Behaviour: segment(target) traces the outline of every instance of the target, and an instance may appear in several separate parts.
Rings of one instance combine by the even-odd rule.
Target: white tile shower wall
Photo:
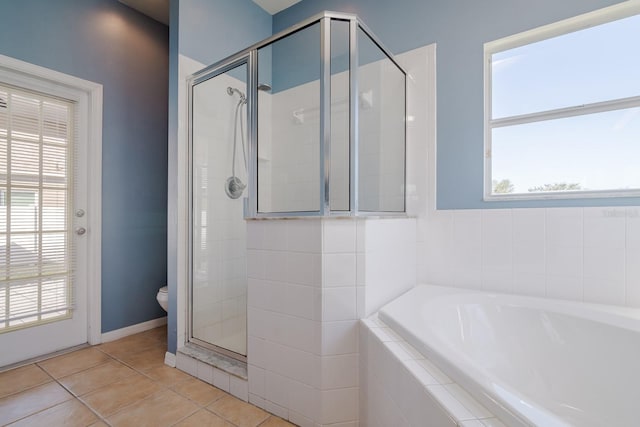
[[[261,211],[306,211],[319,209],[319,152],[320,120],[319,97],[319,81],[314,81],[272,94],[260,94],[267,102],[260,105],[260,123],[270,123],[267,127],[259,129],[260,173],[259,202]],[[382,119],[391,116],[393,112],[383,110],[388,105],[397,105],[390,101],[401,92],[395,90],[385,93],[384,77],[392,71],[386,62],[378,61],[359,68],[361,94],[366,92],[371,102],[363,103],[359,120],[361,132],[360,170],[361,186],[360,197],[362,205],[368,210],[388,210],[399,205],[398,198],[403,172],[404,160],[396,146],[399,130],[391,125],[402,122]],[[341,131],[348,125],[348,99],[345,94],[335,94],[337,99],[332,99],[332,147],[334,155],[331,160],[332,186],[331,199],[332,205],[348,209],[348,181],[349,177],[348,132]],[[348,87],[348,73],[343,72],[332,75],[332,84],[338,87]]]
[[[271,147],[269,159],[260,163],[258,167],[269,167],[271,184],[268,188],[264,185],[259,185],[260,199],[267,200],[273,211],[306,211],[319,209],[319,164],[319,81],[314,81],[271,94],[271,112],[266,112],[261,109],[260,116],[266,118],[260,121],[271,122]],[[260,201],[260,209],[266,211],[265,206]]]
[[[420,282],[426,279],[427,266],[424,261],[427,257],[427,214],[433,206],[428,183],[435,181],[435,170],[430,166],[435,156],[436,115],[435,80],[435,59],[436,45],[429,45],[401,54],[396,57],[408,73],[407,84],[407,113],[406,130],[407,134],[406,179],[406,208],[409,215],[417,218],[417,236],[416,250],[418,262],[417,267],[417,274]],[[438,256],[439,252],[432,255]]]

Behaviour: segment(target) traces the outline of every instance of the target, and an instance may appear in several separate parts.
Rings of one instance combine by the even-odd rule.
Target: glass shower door
[[[247,337],[246,320],[247,316],[246,223],[243,217],[243,200],[247,193],[248,174],[247,101],[247,65],[246,60],[221,73],[194,84],[192,93],[191,154],[192,199],[191,204],[191,280],[190,341],[206,347],[213,346],[233,357],[246,356]]]

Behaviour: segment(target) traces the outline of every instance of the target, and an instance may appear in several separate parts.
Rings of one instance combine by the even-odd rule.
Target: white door
[[[48,92],[47,85],[40,87],[41,91],[9,84],[0,80],[0,367],[88,342],[88,274],[89,258],[88,236],[91,231],[88,222],[92,214],[88,206],[87,184],[90,180],[87,174],[88,152],[85,134],[87,115],[82,112],[81,103],[72,96],[65,99],[53,85]]]

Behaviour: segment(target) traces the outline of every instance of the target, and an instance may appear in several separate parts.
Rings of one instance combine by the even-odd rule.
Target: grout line
[[[15,369],[33,364],[36,365],[41,362],[45,361],[49,359],[67,354],[86,348],[91,348],[91,346],[87,344],[82,344],[77,346],[40,356],[29,359],[9,365],[5,366],[0,369],[0,373],[6,372]]]

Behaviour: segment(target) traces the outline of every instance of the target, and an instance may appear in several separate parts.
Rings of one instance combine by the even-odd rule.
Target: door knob
[[[80,236],[85,234],[87,230],[83,227],[78,227],[75,229],[75,233]]]
[[[75,212],[75,216],[79,218],[84,216],[85,215],[85,211],[82,209],[77,209]]]

